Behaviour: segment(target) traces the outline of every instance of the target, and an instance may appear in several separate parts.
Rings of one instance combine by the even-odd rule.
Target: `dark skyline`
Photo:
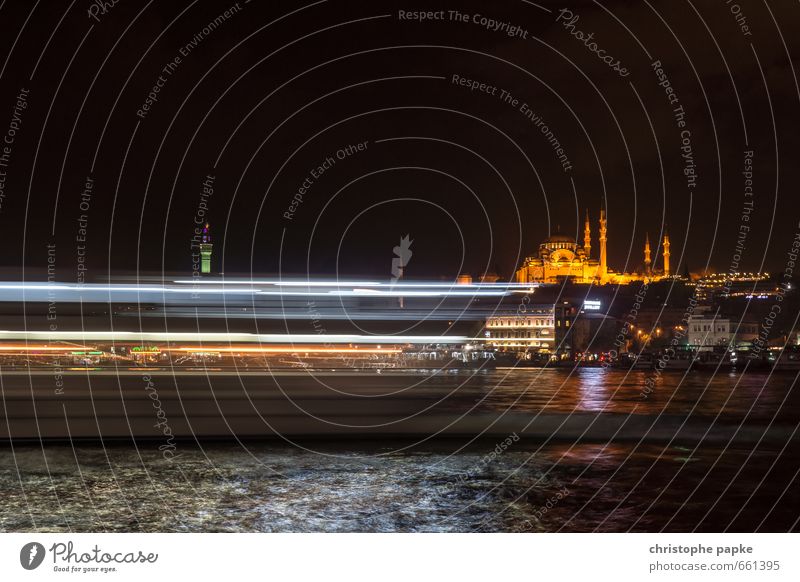
[[[74,281],[85,263],[87,279],[113,271],[191,271],[190,243],[196,219],[212,223],[215,271],[268,273],[390,277],[394,245],[407,233],[414,242],[406,277],[437,278],[497,269],[505,278],[556,229],[581,239],[585,211],[591,211],[595,238],[599,208],[608,208],[610,266],[622,271],[639,267],[646,231],[654,244],[665,226],[670,233],[674,271],[729,270],[743,244],[740,270],[782,271],[798,226],[797,109],[800,99],[796,77],[797,7],[741,1],[739,21],[725,3],[623,2],[461,3],[457,6],[380,2],[357,6],[346,3],[236,2],[119,3],[103,13],[90,3],[60,8],[10,0],[0,7],[0,46],[7,60],[0,64],[0,135],[18,125],[5,161],[0,222],[4,235],[3,269],[46,267],[48,244],[53,244],[60,278]],[[753,197],[745,197],[745,157],[752,150]],[[404,14],[421,10],[437,13],[424,22]],[[605,64],[597,50],[621,64]],[[294,196],[306,184],[301,202]]]

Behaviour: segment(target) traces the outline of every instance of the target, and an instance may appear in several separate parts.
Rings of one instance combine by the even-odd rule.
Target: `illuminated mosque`
[[[595,284],[624,284],[636,281],[652,281],[670,277],[670,245],[669,236],[665,233],[662,244],[663,250],[663,269],[659,271],[654,270],[651,258],[649,236],[645,239],[643,267],[637,272],[627,273],[619,273],[609,268],[607,261],[607,222],[604,210],[600,210],[599,224],[599,259],[591,258],[591,228],[588,210],[586,216],[583,246],[579,245],[573,238],[560,234],[553,235],[540,244],[537,256],[528,256],[516,272],[516,281],[520,283],[559,283],[569,279],[572,283]]]

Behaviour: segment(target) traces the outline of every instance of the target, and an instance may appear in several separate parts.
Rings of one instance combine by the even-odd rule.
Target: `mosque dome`
[[[560,234],[554,234],[548,238],[544,242],[544,244],[553,243],[567,243],[576,244],[575,239],[566,235]]]

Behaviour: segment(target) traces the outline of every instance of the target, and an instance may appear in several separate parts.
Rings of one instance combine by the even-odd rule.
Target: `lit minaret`
[[[644,258],[645,272],[648,276],[651,272],[651,252],[649,240],[649,234],[646,233],[646,238],[644,250]]]
[[[590,258],[591,242],[591,236],[590,219],[588,210],[587,208],[586,213],[584,236],[584,247],[587,259]]]
[[[201,273],[206,274],[211,273],[211,260],[213,245],[211,242],[210,226],[207,222],[203,227],[200,247],[201,261]]]
[[[670,245],[669,236],[665,231],[663,242],[663,250],[664,272],[664,276],[670,276]]]
[[[607,263],[607,252],[606,248],[607,240],[607,222],[604,209],[601,209],[599,223],[600,227],[599,232],[600,256],[599,258],[600,264],[600,278],[602,282],[606,282],[608,270]]]

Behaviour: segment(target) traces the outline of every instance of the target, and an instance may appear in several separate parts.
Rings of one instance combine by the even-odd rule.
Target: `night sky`
[[[214,268],[227,274],[300,275],[390,278],[393,249],[407,233],[413,241],[406,277],[451,279],[461,272],[496,271],[507,279],[524,256],[535,252],[542,239],[557,231],[582,238],[584,212],[591,212],[596,258],[598,211],[608,208],[610,266],[620,271],[639,268],[646,231],[654,245],[668,227],[674,272],[728,271],[742,246],[740,270],[782,271],[800,221],[798,152],[800,6],[795,2],[700,0],[572,2],[342,2],[120,1],[101,10],[94,2],[7,0],[0,2],[0,137],[0,224],[4,236],[0,261],[3,279],[40,278],[52,244],[60,279],[76,281],[82,264],[87,281],[118,273],[191,273],[191,241],[197,221],[210,220],[214,244]],[[745,152],[752,152],[752,196],[745,196]],[[422,22],[408,13],[441,10]],[[473,91],[454,77],[487,84]],[[552,139],[564,150],[560,162]]]

